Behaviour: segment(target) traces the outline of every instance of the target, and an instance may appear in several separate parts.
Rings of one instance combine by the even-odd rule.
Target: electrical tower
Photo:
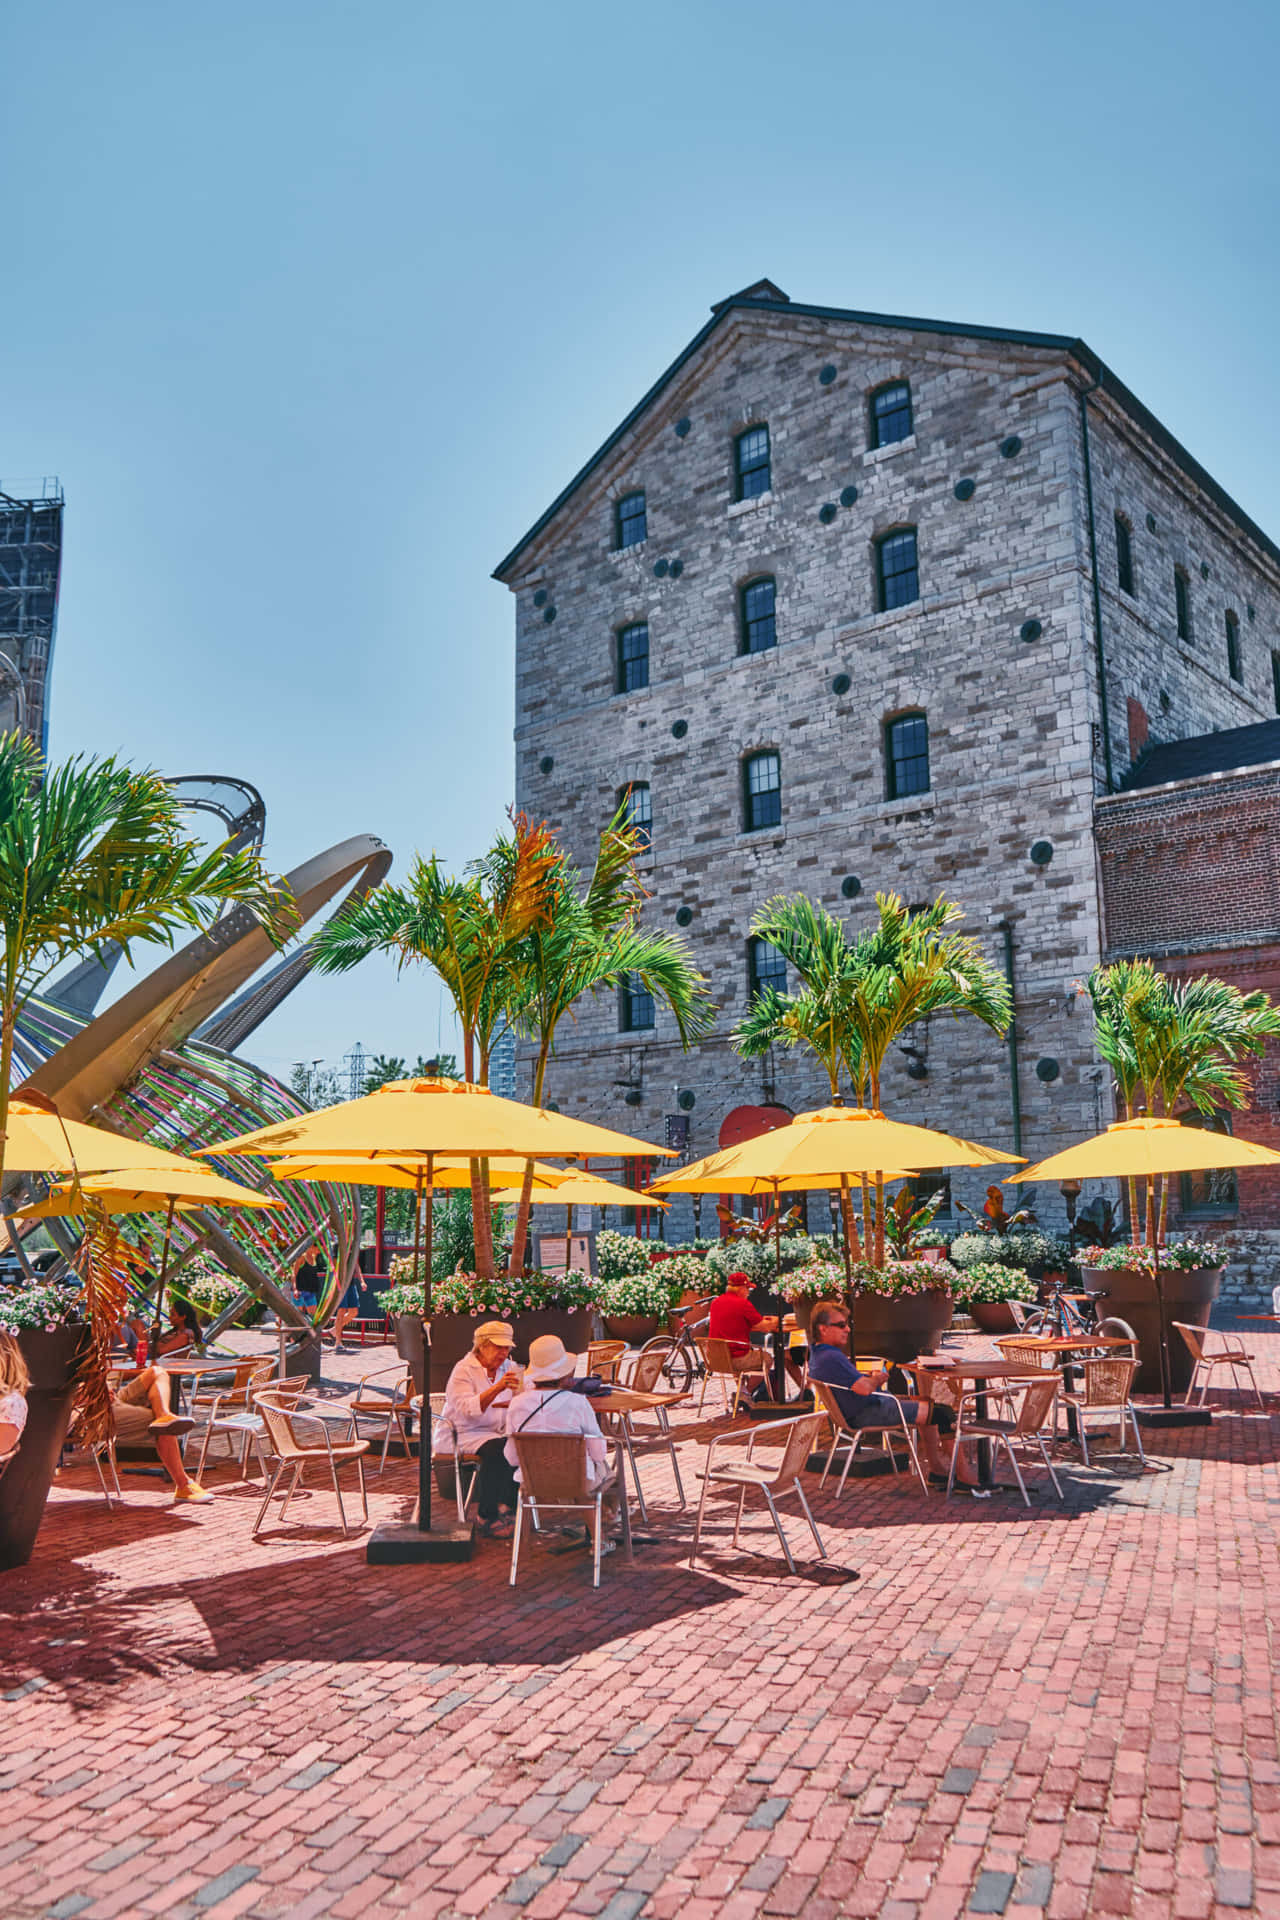
[[[0,483],[0,731],[20,729],[45,749],[48,734],[46,689],[55,639],[63,528],[63,495],[56,477],[41,481]]]

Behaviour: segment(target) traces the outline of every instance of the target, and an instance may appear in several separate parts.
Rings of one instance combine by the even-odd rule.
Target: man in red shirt
[[[726,1276],[725,1291],[711,1303],[707,1327],[707,1337],[726,1341],[737,1372],[759,1364],[751,1349],[751,1334],[778,1330],[778,1318],[761,1316],[747,1297],[751,1282],[749,1276],[741,1272],[732,1272]]]

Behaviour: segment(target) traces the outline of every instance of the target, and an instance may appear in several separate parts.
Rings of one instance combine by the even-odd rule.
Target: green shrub
[[[975,1302],[980,1304],[1034,1300],[1037,1294],[1036,1282],[1026,1272],[992,1262],[976,1262],[958,1272],[952,1288],[956,1305],[963,1307]]]

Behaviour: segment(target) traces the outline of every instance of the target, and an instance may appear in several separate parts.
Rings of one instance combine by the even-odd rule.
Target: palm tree
[[[15,1031],[21,1008],[47,977],[68,959],[117,944],[128,958],[134,943],[159,940],[171,945],[180,930],[200,931],[231,904],[249,907],[277,945],[298,924],[290,892],[271,879],[255,855],[225,844],[209,852],[184,832],[180,802],[156,772],[132,770],[115,759],[76,759],[50,769],[35,745],[15,733],[0,736],[0,1178],[3,1174]]]
[[[602,833],[594,870],[584,891],[579,874],[559,849],[550,885],[549,912],[517,947],[503,984],[505,1013],[516,1029],[537,1044],[533,1073],[532,1102],[542,1106],[546,1074],[559,1024],[582,998],[636,981],[671,1010],[685,1049],[706,1036],[714,1022],[714,1005],[704,976],[697,971],[686,943],[672,934],[641,928],[637,923],[645,897],[634,868],[640,837],[627,823],[625,806]],[[521,1189],[509,1269],[513,1276],[522,1270],[531,1208],[532,1165]],[[499,867],[512,856],[502,842],[490,858]]]
[[[364,1094],[372,1093],[389,1083],[407,1077],[408,1070],[406,1059],[401,1056],[388,1056],[373,1054],[366,1069],[364,1087]]]
[[[809,1017],[816,1031],[824,1014],[841,1036],[841,1047],[858,1098],[880,1109],[883,1067],[891,1046],[918,1020],[940,1013],[975,1016],[1000,1033],[1011,1016],[1009,988],[1003,974],[984,956],[976,940],[952,931],[963,910],[940,896],[933,905],[913,913],[898,894],[877,894],[878,923],[850,944],[835,917],[803,896],[778,896],[765,903],[753,919],[751,931],[781,951],[820,1005]],[[885,1244],[883,1173],[875,1175],[874,1261],[883,1265]],[[868,1192],[864,1180],[864,1231]]]
[[[375,952],[394,952],[400,964],[425,963],[434,968],[452,999],[462,1029],[465,1081],[487,1086],[490,1051],[504,1015],[504,975],[520,942],[549,918],[557,850],[544,823],[536,826],[522,814],[513,816],[512,832],[460,879],[444,875],[437,857],[416,857],[405,885],[378,887],[334,916],[316,935],[311,944],[318,972],[345,972]],[[470,1168],[478,1272],[485,1278],[493,1277],[493,1250],[485,1164],[476,1159]]]

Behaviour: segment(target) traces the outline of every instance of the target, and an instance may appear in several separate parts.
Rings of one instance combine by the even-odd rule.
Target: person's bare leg
[[[138,1377],[138,1384],[145,1389],[149,1406],[154,1422],[168,1423],[175,1417],[172,1413],[169,1396],[170,1384],[170,1375],[163,1368],[149,1368]]]
[[[192,1484],[183,1464],[181,1450],[176,1439],[152,1428],[151,1437],[161,1463],[176,1489],[180,1491]]]
[[[937,1429],[929,1424],[929,1403],[921,1403],[917,1417],[917,1427],[923,1440],[930,1471],[944,1476],[949,1473],[954,1442],[949,1438],[944,1440]],[[956,1481],[970,1487],[978,1485],[978,1478],[970,1464],[962,1446],[956,1458]]]

